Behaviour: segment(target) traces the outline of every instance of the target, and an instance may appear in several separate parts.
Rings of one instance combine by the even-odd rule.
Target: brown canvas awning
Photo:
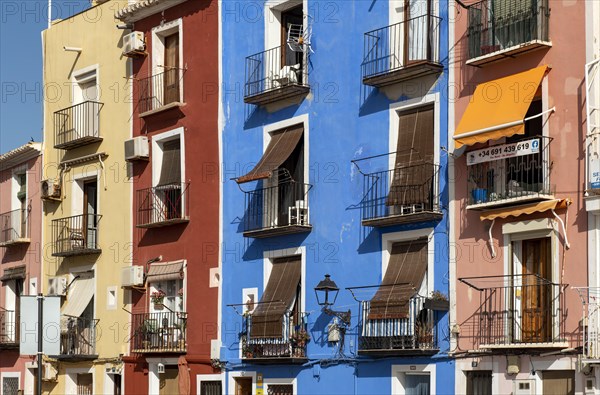
[[[421,239],[417,240],[404,242],[398,242],[393,244],[389,263],[385,275],[379,288],[371,300],[369,314],[369,319],[379,319],[404,318],[408,316],[409,310],[409,301],[417,292],[420,287],[425,275],[427,268],[427,263],[428,243],[427,239]]]
[[[168,141],[163,144],[162,155],[162,164],[158,186],[173,184],[181,184],[181,166],[180,143],[180,139]]]
[[[22,266],[18,266],[10,268],[5,269],[2,276],[0,277],[0,281],[4,282],[7,281],[17,279],[25,279],[26,277],[26,267],[27,266],[23,265]]]
[[[243,183],[253,181],[270,177],[274,171],[280,167],[290,156],[298,144],[303,134],[304,129],[302,123],[271,134],[271,139],[262,157],[255,167],[247,174],[236,179],[236,183]]]
[[[390,189],[386,203],[388,205],[408,205],[421,203],[426,204],[431,200],[432,183],[434,172],[433,160],[434,130],[434,106],[426,106],[400,113],[396,158]]]
[[[147,282],[154,282],[183,279],[183,262],[174,262],[172,263],[163,263],[157,264],[155,263],[151,265],[147,275]]]
[[[250,338],[281,338],[283,335],[283,316],[292,306],[301,278],[301,256],[294,256],[292,257],[280,258],[274,261],[271,273],[266,287],[258,305],[252,314]]]

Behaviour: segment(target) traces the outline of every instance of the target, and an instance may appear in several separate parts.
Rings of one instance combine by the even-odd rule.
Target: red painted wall
[[[133,98],[134,102],[133,109],[134,136],[146,135],[151,143],[154,135],[181,127],[184,127],[186,181],[190,183],[187,206],[190,219],[188,223],[153,229],[133,229],[133,257],[135,264],[145,265],[147,261],[162,254],[162,262],[187,259],[187,299],[184,303],[188,313],[187,330],[187,358],[190,369],[192,394],[196,392],[196,374],[211,374],[215,372],[210,365],[210,341],[218,337],[218,287],[209,288],[209,269],[218,267],[219,223],[218,78],[218,8],[216,0],[192,0],[181,4],[135,23],[135,30],[145,32],[148,56],[134,59],[133,68],[135,80],[151,76],[152,60],[151,29],[160,25],[162,19],[167,22],[182,18],[183,40],[183,57],[180,64],[187,69],[184,74],[183,85],[185,106],[143,118],[139,118],[138,99],[138,87],[134,79]],[[147,364],[143,358],[127,358],[125,368],[126,393],[145,393],[148,389]],[[152,187],[152,157],[148,162],[138,161],[133,164],[134,189],[133,214],[135,228],[139,203],[136,190]],[[148,295],[132,290],[133,313],[148,312]],[[149,354],[145,357],[176,357],[176,355]]]

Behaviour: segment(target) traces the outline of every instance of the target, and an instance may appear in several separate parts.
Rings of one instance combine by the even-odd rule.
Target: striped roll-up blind
[[[429,203],[430,193],[434,172],[433,164],[434,134],[434,107],[432,105],[407,111],[400,114],[396,158],[390,189],[386,203],[390,205],[406,205],[418,203]]]
[[[183,279],[183,262],[179,261],[180,262],[162,263],[155,263],[151,265],[148,271],[147,278],[147,282],[154,282]]]
[[[252,315],[250,338],[282,338],[283,334],[283,321],[284,315],[291,307],[296,295],[301,278],[301,256],[293,256],[291,257],[281,258],[274,260],[272,270],[267,284],[259,303]]]
[[[181,166],[180,139],[163,142],[162,151],[162,163],[158,185],[161,186],[172,184],[181,184]]]
[[[427,262],[428,242],[426,238],[405,242],[397,242],[393,244],[389,263],[381,284],[370,303],[369,319],[380,319],[403,318],[407,317],[409,312],[409,300],[416,294],[422,283],[427,269]]]
[[[237,183],[243,183],[253,181],[270,177],[276,169],[278,169],[291,155],[303,136],[304,129],[303,125],[296,125],[285,129],[272,133],[270,141],[262,157],[255,167],[247,174],[236,179]]]

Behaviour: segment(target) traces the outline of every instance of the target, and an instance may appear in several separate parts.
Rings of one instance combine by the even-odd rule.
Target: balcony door
[[[416,62],[425,61],[431,58],[430,54],[431,48],[430,41],[431,33],[430,35],[431,23],[430,17],[431,11],[431,0],[406,0],[404,8],[404,24],[405,28],[404,37],[404,62],[403,66],[409,65]]]
[[[97,223],[97,182],[94,178],[94,180],[85,181],[83,184],[83,227],[82,231],[84,239],[83,242],[86,248],[92,249],[96,249]]]
[[[287,43],[288,32],[289,32],[292,25],[298,26],[302,26],[302,31],[305,27],[303,25],[303,8],[301,5],[285,11],[281,13],[281,67],[289,66],[293,69],[286,73],[279,73],[289,78],[290,82],[294,82],[294,77],[289,74],[294,73],[298,83],[302,84],[302,74],[304,59],[304,53],[293,51]]]
[[[521,241],[521,255],[520,270],[522,274],[521,279],[517,279],[517,286],[515,290],[515,298],[520,300],[520,307],[516,313],[520,315],[520,326],[517,330],[520,334],[521,342],[529,343],[552,342],[552,336],[552,279],[551,238],[546,237],[542,238],[525,240]]]
[[[278,226],[283,226],[297,224],[300,220],[296,211],[304,209],[306,203],[303,196],[304,182],[304,149],[303,138],[302,136],[296,147],[292,153],[278,170],[276,174],[277,178],[277,222]],[[296,218],[296,221],[292,221],[292,217]]]
[[[179,33],[178,32],[164,38],[164,85],[164,89],[163,106],[180,100],[179,83],[179,71],[180,67],[179,56]]]

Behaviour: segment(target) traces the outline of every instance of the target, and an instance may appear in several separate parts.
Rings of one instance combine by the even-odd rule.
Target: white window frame
[[[107,292],[106,309],[109,310],[116,310],[118,303],[118,295],[117,286],[108,286],[107,288]],[[114,301],[111,301],[111,293],[114,293]]]
[[[202,382],[207,381],[220,381],[222,386],[222,391],[225,391],[225,375],[223,374],[197,374],[196,377],[197,387],[196,394],[200,395],[201,393],[201,386]]]
[[[74,176],[71,185],[72,190],[71,195],[71,216],[82,215],[84,211],[83,202],[84,204],[84,183],[87,181],[91,181],[95,180],[97,185],[97,192],[96,201],[97,207],[96,206],[97,214],[101,212],[101,202],[100,195],[101,185],[100,181],[99,170],[95,169],[91,169],[86,166],[85,171]],[[96,163],[92,166],[96,167]]]
[[[96,82],[97,97],[96,101],[101,101],[100,78],[99,71],[100,67],[98,63],[90,66],[83,68],[77,70],[72,73],[71,81],[72,85],[71,96],[71,104],[74,105],[82,103],[89,100],[89,98],[85,98],[82,93],[80,86],[85,83],[95,80]]]
[[[29,285],[28,294],[31,296],[37,296],[38,291],[39,287],[38,280],[37,276],[29,279]]]
[[[165,37],[178,33],[179,37],[179,81],[182,81],[185,65],[183,55],[184,54],[183,47],[183,21],[181,17],[172,21],[163,23],[159,26],[155,27],[151,30],[152,60],[152,77],[165,71],[164,67],[158,67],[163,66],[164,60],[164,49],[165,51],[164,41]],[[179,103],[184,103],[184,84],[180,83],[179,86]]]
[[[96,378],[94,366],[90,368],[67,368],[65,374],[66,378],[65,385],[65,395],[77,395],[77,375],[91,373],[92,375],[92,385],[93,391],[95,391],[96,383]]]
[[[383,280],[391,257],[392,245],[397,242],[402,242],[414,240],[421,238],[427,237],[428,241],[427,264],[427,275],[425,284],[422,284],[419,290],[419,296],[428,297],[430,292],[434,291],[434,269],[435,237],[434,228],[424,228],[415,230],[387,233],[382,235],[382,244],[381,249],[382,253],[381,264],[381,277],[380,282]]]
[[[297,380],[294,378],[278,378],[280,379],[272,378],[268,378],[270,379],[265,378],[264,380],[263,378],[263,384],[264,392],[265,394],[269,394],[268,390],[270,385],[292,385],[293,387],[293,394],[297,394],[298,393],[297,386]]]
[[[169,131],[154,135],[152,138],[152,186],[155,187],[159,182],[162,169],[162,161],[163,155],[162,144],[169,141],[179,138],[180,144],[180,155],[181,183],[185,183],[185,149],[184,128],[180,127]],[[183,199],[181,204],[185,206]],[[182,198],[185,199],[185,193]]]
[[[252,313],[256,308],[256,304],[259,300],[258,295],[258,290],[257,286],[252,288],[243,288],[242,291],[242,301],[241,303],[243,304],[242,309],[243,313]],[[249,300],[250,296],[253,296],[254,300],[253,310],[249,310],[246,305],[246,304]]]
[[[18,390],[25,390],[22,386],[21,372],[11,372],[5,371],[7,372],[2,372],[0,375],[0,388],[3,388],[4,380],[6,378],[15,378],[15,376],[18,380]]]
[[[170,261],[167,263],[176,263],[180,262],[183,263],[183,278],[176,280],[168,280],[171,281],[181,281],[181,287],[178,287],[178,290],[183,288],[183,304],[181,312],[187,312],[187,262],[186,258],[181,260]],[[159,289],[154,286],[157,282],[149,280],[148,285],[149,289],[148,298],[151,313],[159,313],[164,312],[169,310],[155,310],[154,305],[151,300],[151,294]],[[174,311],[178,312],[176,308]]]
[[[233,372],[233,371],[228,374],[227,384],[227,395],[235,395],[235,378],[252,378],[252,394],[256,394],[257,373],[254,371],[239,371]],[[264,386],[264,380],[263,383]]]
[[[428,374],[430,379],[430,394],[436,394],[436,364],[417,364],[415,365],[392,365],[391,370],[391,393],[401,395],[406,393],[403,383],[403,379],[406,374]]]

